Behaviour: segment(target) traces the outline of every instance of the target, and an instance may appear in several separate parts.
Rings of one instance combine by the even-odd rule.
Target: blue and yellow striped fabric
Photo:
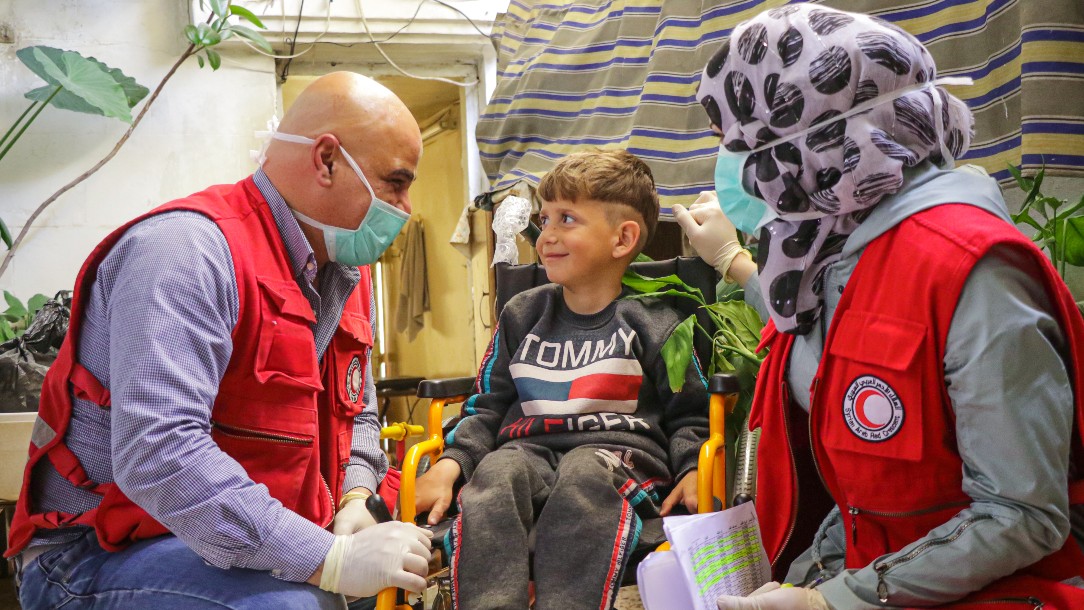
[[[654,171],[665,218],[674,203],[690,203],[701,190],[710,190],[718,141],[707,129],[706,115],[694,98],[701,68],[738,23],[788,0],[588,0],[513,0],[495,32],[500,42],[498,84],[476,132],[484,167],[495,191],[524,179],[533,184],[563,155],[590,146],[625,148],[647,160]],[[972,150],[960,161],[980,164],[1002,181],[1008,179],[1007,163],[1033,168],[1045,164],[1050,174],[1084,176],[1084,0],[835,0],[822,4],[879,15],[913,33],[932,51],[942,75],[972,76],[975,85],[953,89],[976,113],[976,134]]]

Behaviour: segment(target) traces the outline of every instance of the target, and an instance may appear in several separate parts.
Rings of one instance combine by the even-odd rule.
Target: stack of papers
[[[721,595],[746,596],[770,580],[771,575],[770,564],[763,546],[753,504],[746,503],[724,511],[694,515],[664,518],[664,530],[671,545],[671,552],[651,553],[638,566],[638,588],[646,610],[716,610],[716,599]]]

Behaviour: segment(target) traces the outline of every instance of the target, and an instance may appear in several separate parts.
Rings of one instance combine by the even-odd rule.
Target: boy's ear
[[[615,259],[624,258],[634,252],[641,236],[641,228],[638,222],[631,220],[625,220],[619,224],[616,230],[612,254]]]

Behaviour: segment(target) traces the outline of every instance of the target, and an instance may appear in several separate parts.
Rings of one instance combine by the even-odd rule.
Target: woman
[[[965,105],[942,89],[933,60],[916,38],[877,18],[802,3],[770,10],[741,25],[705,68],[698,96],[722,141],[715,179],[720,201],[705,196],[689,210],[675,206],[675,214],[697,252],[723,275],[743,285],[747,300],[770,319],[762,338],[770,353],[760,372],[750,426],[763,428],[758,455],[757,511],[773,571],[798,587],[769,586],[748,598],[720,598],[719,608],[779,610],[921,607],[997,601],[1047,608],[1084,608],[1084,555],[1070,529],[1081,532],[1081,441],[1081,398],[1071,382],[1084,374],[1079,351],[1084,325],[1067,290],[1044,256],[1012,226],[996,183],[980,172],[950,169],[970,144],[971,116]],[[756,263],[745,255],[724,212],[746,232],[760,231]]]

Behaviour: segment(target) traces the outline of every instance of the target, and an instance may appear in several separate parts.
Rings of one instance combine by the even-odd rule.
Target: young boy
[[[682,393],[671,393],[661,349],[680,319],[678,313],[657,300],[622,298],[622,274],[647,242],[656,225],[659,208],[651,171],[640,159],[620,149],[576,153],[562,159],[540,183],[542,233],[535,245],[551,284],[523,292],[507,302],[480,368],[475,394],[464,404],[464,418],[450,435],[443,457],[417,482],[417,510],[430,510],[429,523],[436,524],[451,504],[453,485],[461,475],[467,480],[458,499],[460,510],[449,536],[454,607],[470,610],[496,609],[523,610],[529,607],[528,583],[533,572],[538,610],[612,608],[624,566],[638,539],[642,519],[664,515],[679,502],[696,511],[696,463],[699,446],[708,437],[706,381],[695,364],[688,368]],[[661,506],[656,489],[673,487]],[[533,540],[533,571],[528,559],[529,540]]]

